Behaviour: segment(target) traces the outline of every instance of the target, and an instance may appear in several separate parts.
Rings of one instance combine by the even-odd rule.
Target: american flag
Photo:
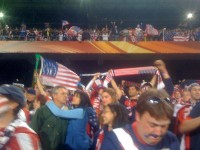
[[[69,25],[69,22],[65,20],[62,20],[62,27],[66,25]]]
[[[76,90],[77,84],[78,83],[80,79],[78,75],[66,67],[61,64],[58,63],[52,60],[51,60],[41,57],[41,81],[43,85],[53,86],[59,86],[57,85],[65,86],[67,89],[72,90]]]
[[[76,26],[72,26],[72,28],[71,26],[67,32],[69,35],[73,35],[73,36],[77,35],[77,33],[81,31],[80,27]]]
[[[184,41],[189,41],[189,36],[176,35],[174,36],[173,37],[173,41],[183,42]]]

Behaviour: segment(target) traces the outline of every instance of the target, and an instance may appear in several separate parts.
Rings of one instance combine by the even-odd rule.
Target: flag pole
[[[166,28],[163,28],[163,41],[165,41],[165,32]]]
[[[39,72],[38,71],[38,68],[40,60],[40,56],[41,57],[39,54],[35,54],[36,61],[34,71],[33,79],[32,86],[34,87],[35,84],[37,79],[36,78],[35,73]]]
[[[84,77],[94,76],[97,74],[95,73],[93,74],[81,74],[79,75],[83,77],[86,76]],[[108,73],[106,72],[102,73],[99,74],[102,76],[104,76]]]
[[[35,66],[35,71],[37,72],[38,71],[38,67],[41,55],[40,57],[40,54],[35,54],[36,61]]]

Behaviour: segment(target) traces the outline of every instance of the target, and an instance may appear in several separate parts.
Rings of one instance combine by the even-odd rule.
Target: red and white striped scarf
[[[116,77],[119,76],[136,75],[147,74],[156,74],[157,76],[157,89],[161,89],[165,87],[164,82],[163,84],[162,78],[159,71],[156,67],[150,66],[146,67],[142,67],[132,68],[116,69],[115,69],[107,73],[106,77],[104,81],[104,86],[108,86],[106,85],[111,81],[114,76]]]
[[[95,150],[100,150],[102,142],[103,142],[104,136],[104,130],[102,129],[99,133],[99,135],[97,141]]]

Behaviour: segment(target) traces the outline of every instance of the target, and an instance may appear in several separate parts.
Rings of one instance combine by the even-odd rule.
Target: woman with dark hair
[[[68,150],[88,150],[90,146],[91,142],[91,140],[87,132],[88,123],[93,130],[98,130],[98,126],[99,126],[97,122],[96,114],[94,110],[91,105],[89,97],[85,92],[77,90],[74,94],[72,100],[72,104],[73,110],[62,110],[60,109],[59,111],[54,107],[48,104],[47,105],[50,109],[54,115],[65,118],[67,118],[69,119],[69,123],[67,128],[67,132],[65,144],[65,148]],[[79,112],[76,116],[76,110],[80,110],[81,109],[83,113],[82,112],[81,116]],[[73,114],[70,112],[74,112]]]
[[[114,130],[112,129],[123,127],[129,123],[128,117],[128,113],[125,107],[119,103],[117,102],[115,103],[111,103],[104,107],[104,109],[102,113],[103,128],[98,132],[96,143],[94,141],[93,148],[94,149],[99,150],[101,147],[101,143],[102,143],[104,138],[107,134],[108,132]]]

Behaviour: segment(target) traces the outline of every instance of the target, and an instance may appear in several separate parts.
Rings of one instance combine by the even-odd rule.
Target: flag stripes
[[[76,90],[77,84],[78,83],[80,79],[78,75],[66,67],[61,64],[58,63],[52,60],[44,59],[46,58],[41,57],[41,62],[42,66],[41,71],[42,71],[41,76],[41,80],[42,84],[50,86],[56,86],[61,85],[66,87],[67,89],[72,90]]]

